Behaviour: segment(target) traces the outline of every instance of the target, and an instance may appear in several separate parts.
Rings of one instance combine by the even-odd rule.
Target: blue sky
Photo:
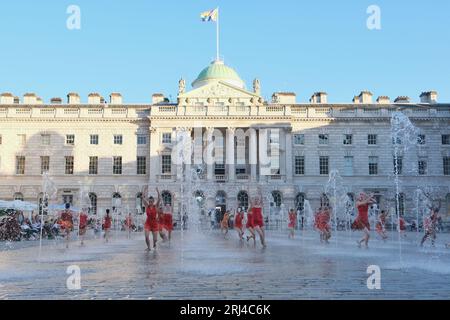
[[[161,92],[175,99],[179,77],[184,77],[190,84],[215,55],[215,26],[211,23],[201,23],[199,12],[219,6],[221,10],[221,53],[226,63],[235,68],[250,88],[253,78],[258,77],[261,81],[263,95],[268,98],[274,91],[295,91],[299,102],[306,102],[314,91],[328,91],[330,102],[350,102],[354,95],[365,89],[371,90],[374,94],[391,96],[408,95],[416,102],[422,90],[438,90],[440,102],[450,102],[450,0],[417,1],[405,0],[348,0],[344,1],[322,0],[309,1],[289,0],[266,1],[260,0],[163,0],[70,0],[17,0],[0,2],[0,33],[1,37],[0,66],[0,92],[11,92],[20,96],[27,92],[35,92],[47,101],[52,97],[64,97],[68,92],[77,91],[85,102],[89,92],[98,92],[106,97],[112,92],[121,92],[126,102],[149,102],[153,93]],[[373,3],[381,7],[382,30],[372,32],[366,28],[367,7]],[[76,3],[81,9],[81,30],[66,29],[67,7]]]

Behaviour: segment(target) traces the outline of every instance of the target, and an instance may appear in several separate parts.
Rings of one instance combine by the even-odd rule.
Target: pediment
[[[215,81],[193,90],[179,95],[178,98],[233,98],[246,98],[250,99],[255,97],[257,98],[261,97],[254,93],[245,90],[220,81]]]

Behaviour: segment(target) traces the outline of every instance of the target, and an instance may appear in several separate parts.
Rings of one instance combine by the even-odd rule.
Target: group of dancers
[[[145,240],[148,252],[156,248],[159,237],[165,242],[171,240],[173,228],[172,208],[170,204],[161,205],[161,195],[156,187],[157,199],[148,195],[148,188],[144,191],[143,202],[145,207],[146,219],[144,226]],[[240,241],[244,242],[246,230],[250,233],[246,238],[247,243],[252,239],[255,246],[257,234],[262,246],[266,248],[262,195],[252,198],[246,215],[240,207],[234,216],[234,228],[237,232]],[[370,237],[371,228],[369,220],[369,207],[377,202],[373,195],[361,192],[356,200],[357,216],[351,225],[352,231],[362,231],[362,238],[357,241],[358,248],[364,246],[368,248]],[[328,243],[332,236],[331,221],[331,208],[327,206],[317,209],[314,215],[314,226],[320,235],[320,241]],[[424,219],[424,235],[421,241],[421,247],[430,238],[431,244],[435,245],[439,216],[439,207],[431,207],[429,216]],[[66,204],[65,209],[60,214],[60,225],[65,235],[67,248],[69,245],[71,232],[73,228],[74,213],[70,209],[70,204]],[[383,209],[378,216],[375,228],[376,233],[385,241],[388,237],[386,229],[386,223],[390,213]],[[79,215],[78,236],[83,246],[89,221],[85,209]],[[288,216],[289,239],[294,239],[298,220],[296,210],[290,209]],[[108,208],[102,224],[105,242],[109,242],[112,219]],[[226,236],[229,231],[229,222],[231,218],[231,212],[226,210],[220,224],[222,233]],[[134,223],[130,212],[123,223],[130,239]],[[403,217],[398,217],[398,231],[402,235],[406,234],[407,223]],[[152,233],[153,244],[149,240]]]

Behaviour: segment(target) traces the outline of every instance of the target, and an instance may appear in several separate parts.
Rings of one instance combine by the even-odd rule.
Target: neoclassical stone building
[[[382,207],[395,207],[394,166],[394,149],[391,137],[391,116],[396,111],[403,112],[419,130],[416,144],[400,153],[400,210],[406,215],[413,215],[416,189],[420,186],[432,193],[435,200],[441,199],[444,219],[450,219],[450,104],[438,103],[436,91],[421,93],[419,103],[412,103],[408,97],[399,97],[392,102],[384,95],[373,101],[372,93],[364,91],[349,103],[330,103],[325,92],[314,93],[308,103],[299,103],[294,93],[279,92],[273,94],[271,102],[263,99],[259,80],[254,81],[253,90],[249,90],[236,72],[221,61],[215,61],[202,71],[188,91],[185,80],[180,80],[177,102],[170,102],[161,94],[154,94],[150,104],[125,104],[120,93],[112,93],[108,103],[96,92],[89,95],[87,103],[82,102],[78,94],[69,92],[67,103],[56,97],[47,105],[36,94],[27,94],[21,99],[7,92],[0,96],[0,199],[8,200],[15,198],[38,203],[42,195],[42,173],[48,171],[59,190],[53,201],[60,203],[69,201],[80,207],[80,190],[88,191],[92,213],[101,212],[106,208],[117,207],[122,211],[135,210],[140,207],[140,195],[147,184],[153,192],[156,186],[163,190],[165,201],[174,201],[175,213],[180,211],[180,203],[194,195],[204,198],[204,208],[247,206],[248,198],[261,191],[265,200],[266,212],[275,212],[292,207],[302,210],[305,198],[315,207],[328,200],[323,195],[330,171],[338,170],[347,193],[354,196],[361,191],[375,192]],[[175,146],[181,142],[185,150]]]

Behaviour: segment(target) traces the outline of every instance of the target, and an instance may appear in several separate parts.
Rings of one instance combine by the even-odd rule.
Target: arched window
[[[15,193],[13,197],[15,199],[13,200],[24,201],[24,197],[22,193]]]
[[[322,194],[321,199],[320,197],[320,201],[321,207],[329,207],[330,205],[329,199],[327,195],[326,194]]]
[[[395,205],[396,214],[400,214],[400,216],[403,216],[405,213],[405,195],[402,193],[401,193],[396,196],[396,207]]]
[[[93,214],[96,215],[97,213],[97,195],[94,193],[89,193],[89,205],[90,203],[89,210],[89,214]]]
[[[296,197],[295,204],[297,212],[298,211],[300,211],[301,214],[303,214],[305,207],[305,194],[301,193],[299,193]]]
[[[247,192],[243,191],[240,191],[237,196],[238,206],[239,207],[245,210],[247,210],[249,206],[249,198]]]
[[[278,191],[273,191],[272,194],[273,201],[273,205],[278,208],[281,207],[282,201],[282,196],[280,192]]]
[[[121,208],[122,204],[122,198],[120,194],[121,193],[115,193],[113,194],[112,199],[112,204],[113,210],[117,210],[117,209]]]
[[[172,196],[170,192],[168,191],[164,191],[161,193],[161,197],[162,203],[164,206],[168,204],[168,205],[172,206]]]

